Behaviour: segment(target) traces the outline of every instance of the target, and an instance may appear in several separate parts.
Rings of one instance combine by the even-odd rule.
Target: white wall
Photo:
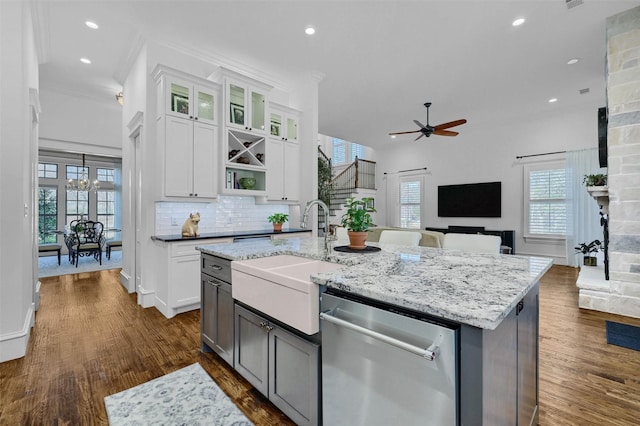
[[[113,98],[102,100],[85,97],[80,97],[70,94],[45,89],[41,91],[41,97],[42,113],[40,125],[40,148],[87,153],[102,155],[121,156],[122,140],[121,134],[122,108],[115,100],[115,93]]]
[[[544,156],[516,161],[516,156],[597,147],[597,108],[605,104],[604,100],[595,99],[587,105],[580,107],[551,107],[547,114],[508,121],[497,119],[490,123],[474,123],[471,118],[467,124],[455,129],[461,133],[454,138],[433,136],[414,142],[412,138],[391,140],[385,143],[389,148],[377,151],[377,186],[379,190],[377,198],[383,200],[386,195],[384,173],[394,173],[401,170],[426,167],[425,188],[426,206],[422,219],[422,226],[444,228],[450,225],[481,226],[494,230],[508,229],[516,231],[516,250],[518,254],[541,255],[553,257],[558,263],[566,262],[564,245],[527,244],[523,239],[523,164],[533,161],[545,161],[564,156]],[[442,218],[437,216],[437,186],[442,185],[502,181],[502,218]],[[379,221],[386,224],[387,213],[384,209],[384,204],[376,202]]]
[[[36,210],[35,195],[35,172],[37,145],[37,126],[33,127],[34,116],[30,101],[30,90],[37,96],[38,84],[38,65],[29,6],[26,2],[0,2],[0,91],[1,95],[0,116],[0,197],[0,313],[0,362],[24,356],[34,318],[34,287],[37,279],[34,275],[35,245],[34,215]]]

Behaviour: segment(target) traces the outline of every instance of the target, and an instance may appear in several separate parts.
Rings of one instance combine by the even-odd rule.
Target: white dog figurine
[[[194,237],[199,235],[198,228],[198,224],[200,220],[200,216],[199,212],[195,212],[190,214],[188,219],[185,222],[182,227],[182,237]]]

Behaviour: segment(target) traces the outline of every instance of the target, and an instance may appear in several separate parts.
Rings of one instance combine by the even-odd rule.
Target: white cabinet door
[[[283,159],[284,157],[283,166],[284,174],[283,178],[284,194],[285,201],[298,201],[300,198],[300,174],[301,170],[300,165],[300,146],[295,142],[284,141]]]
[[[267,199],[270,200],[279,201],[284,200],[284,169],[285,165],[284,154],[284,141],[269,138],[267,142],[267,151],[266,155],[267,167]]]
[[[192,121],[167,115],[166,120],[165,151],[165,196],[190,196],[193,192],[192,186],[193,182],[192,162],[193,156],[193,133],[194,127]]]
[[[197,197],[201,197],[216,198],[217,192],[218,149],[218,127],[198,122],[194,122],[193,129],[193,154],[192,158],[193,168],[193,186],[192,193]]]

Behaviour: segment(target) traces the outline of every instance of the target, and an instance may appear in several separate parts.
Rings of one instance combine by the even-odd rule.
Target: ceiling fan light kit
[[[466,123],[467,119],[461,119],[433,126],[429,125],[429,109],[432,103],[427,101],[424,105],[427,109],[427,124],[424,125],[416,119],[412,121],[420,128],[419,130],[398,132],[389,133],[390,136],[394,137],[395,135],[417,133],[421,134],[414,140],[417,140],[424,136],[429,137],[433,134],[441,136],[456,136],[460,133],[454,131],[446,130],[452,127],[458,126]]]

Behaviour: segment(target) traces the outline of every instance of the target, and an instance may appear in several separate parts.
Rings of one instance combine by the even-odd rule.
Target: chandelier
[[[85,165],[85,154],[82,154],[82,170],[80,178],[77,182],[72,179],[68,179],[66,186],[67,190],[88,191],[97,191],[100,187],[99,181],[97,179],[92,182],[89,181],[86,170]]]

